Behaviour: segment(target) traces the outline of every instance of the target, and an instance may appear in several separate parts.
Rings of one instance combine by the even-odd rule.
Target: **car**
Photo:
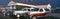
[[[17,16],[15,17],[25,16],[29,17],[31,19],[35,19],[40,16],[41,17],[43,17],[50,12],[50,10],[46,8],[25,8],[19,11],[14,11],[13,15]]]
[[[50,12],[49,9],[41,8],[34,8],[33,10],[32,8],[28,15],[31,17],[29,18],[36,19],[38,18],[36,17],[43,17]]]

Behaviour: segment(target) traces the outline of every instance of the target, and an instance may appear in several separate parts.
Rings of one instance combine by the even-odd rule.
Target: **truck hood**
[[[14,13],[27,13],[29,11],[14,11]]]

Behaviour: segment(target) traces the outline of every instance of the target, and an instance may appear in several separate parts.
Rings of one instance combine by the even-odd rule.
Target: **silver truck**
[[[13,14],[14,15],[17,17],[24,16],[26,16],[26,13],[28,17],[29,15],[29,18],[35,19],[37,19],[35,18],[41,16],[41,17],[46,15],[46,14],[50,12],[50,10],[46,8],[25,8],[19,11],[14,11]],[[34,18],[32,18],[32,17],[33,17]]]

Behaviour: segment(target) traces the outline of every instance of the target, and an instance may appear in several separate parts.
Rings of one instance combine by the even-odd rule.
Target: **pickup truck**
[[[19,11],[14,11],[13,14],[14,15],[17,17],[24,16],[26,16],[26,13],[28,17],[29,15],[29,19],[30,18],[34,17],[32,18],[37,17],[41,16],[41,17],[46,15],[46,14],[50,12],[50,10],[46,8],[25,8]]]

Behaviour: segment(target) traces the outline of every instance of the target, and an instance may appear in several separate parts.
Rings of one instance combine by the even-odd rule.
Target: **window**
[[[31,9],[31,11],[38,11],[40,9],[36,8],[35,9]]]
[[[37,11],[40,9],[38,8],[33,9],[36,11]]]
[[[30,9],[27,10],[30,11]]]
[[[43,9],[40,9],[40,12],[43,12]]]
[[[27,11],[27,9],[23,9],[23,11]]]
[[[46,9],[44,10],[49,11],[49,9]]]

